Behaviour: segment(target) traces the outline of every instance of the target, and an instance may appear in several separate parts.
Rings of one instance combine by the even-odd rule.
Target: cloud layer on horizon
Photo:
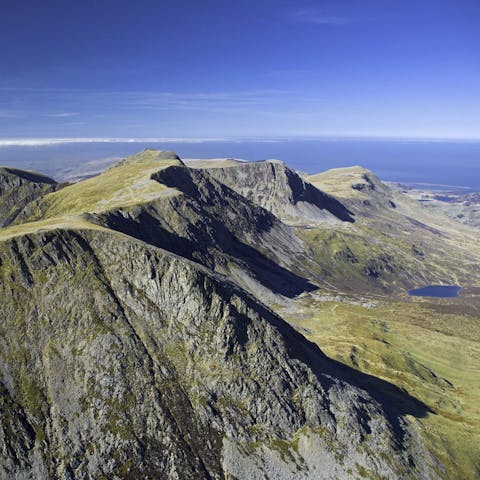
[[[204,137],[205,138],[177,137],[141,138],[105,137],[81,137],[73,138],[20,138],[0,139],[0,148],[17,147],[39,147],[72,144],[109,143],[186,143],[190,144],[214,142],[256,142],[267,143],[280,141],[278,139],[254,138]]]

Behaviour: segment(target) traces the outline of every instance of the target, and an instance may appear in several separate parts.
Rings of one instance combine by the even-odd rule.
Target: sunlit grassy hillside
[[[145,150],[139,154],[135,155],[108,169],[100,175],[71,185],[44,197],[33,214],[32,219],[42,219],[86,212],[90,213],[109,210],[114,208],[140,204],[147,202],[161,195],[173,194],[173,191],[156,181],[151,179],[152,174],[171,165],[181,165],[182,163],[175,155],[153,150]]]
[[[341,302],[339,298],[328,301],[307,294],[297,302],[295,308],[283,311],[283,315],[308,338],[318,344],[329,356],[359,370],[384,379],[398,386],[428,406],[431,411],[425,418],[410,420],[417,422],[431,449],[447,467],[449,472],[446,478],[458,478],[473,479],[480,471],[480,460],[478,456],[480,437],[480,300],[476,295],[454,301],[446,299],[432,300],[413,299],[402,302],[391,302],[379,296],[366,299],[356,298]]]

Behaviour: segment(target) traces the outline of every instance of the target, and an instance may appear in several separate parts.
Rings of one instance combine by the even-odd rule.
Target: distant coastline
[[[45,172],[59,180],[75,176],[79,170],[97,168],[148,147],[174,150],[183,158],[226,158],[231,157],[253,160],[276,158],[286,162],[294,168],[303,172],[314,173],[340,167],[360,165],[373,171],[383,180],[431,189],[442,189],[446,186],[453,186],[459,190],[480,191],[480,140],[440,139],[332,137],[311,138],[297,138],[200,138],[106,138],[0,139],[0,164]]]

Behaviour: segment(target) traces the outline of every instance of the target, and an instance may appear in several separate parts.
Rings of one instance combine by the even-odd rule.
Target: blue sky
[[[247,1],[179,0],[173,2],[146,0],[58,1],[19,0],[3,3],[0,18],[0,138],[127,137],[250,137],[331,136],[480,138],[480,2],[476,0],[391,0]]]

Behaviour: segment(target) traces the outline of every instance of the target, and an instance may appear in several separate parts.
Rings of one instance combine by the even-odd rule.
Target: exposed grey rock
[[[324,222],[353,221],[353,216],[338,200],[313,186],[280,161],[268,160],[263,162],[243,163],[222,168],[212,168],[206,169],[209,174],[255,203],[270,211],[283,221],[296,224],[316,222]]]
[[[370,378],[328,359],[320,350],[263,305],[228,280],[188,260],[115,232],[59,230],[17,237],[0,243],[1,278],[0,349],[1,380],[0,477],[16,479],[175,478],[356,478],[361,471],[388,478],[437,478],[437,465],[404,415],[425,415],[425,407],[383,381]]]
[[[31,172],[5,167],[0,167],[0,228],[11,224],[25,207],[28,204],[34,200],[50,192],[54,191],[57,187],[57,183],[52,179],[43,175]]]
[[[232,276],[240,285],[254,292],[259,289],[290,297],[315,287],[310,281],[302,277],[301,273],[309,262],[303,244],[289,227],[268,211],[248,200],[214,178],[207,172],[180,166],[171,166],[160,171],[152,177],[157,181],[180,191],[182,195],[171,196],[167,199],[161,198],[148,204],[91,215],[90,219],[96,223],[130,235],[199,263],[223,274]]]

